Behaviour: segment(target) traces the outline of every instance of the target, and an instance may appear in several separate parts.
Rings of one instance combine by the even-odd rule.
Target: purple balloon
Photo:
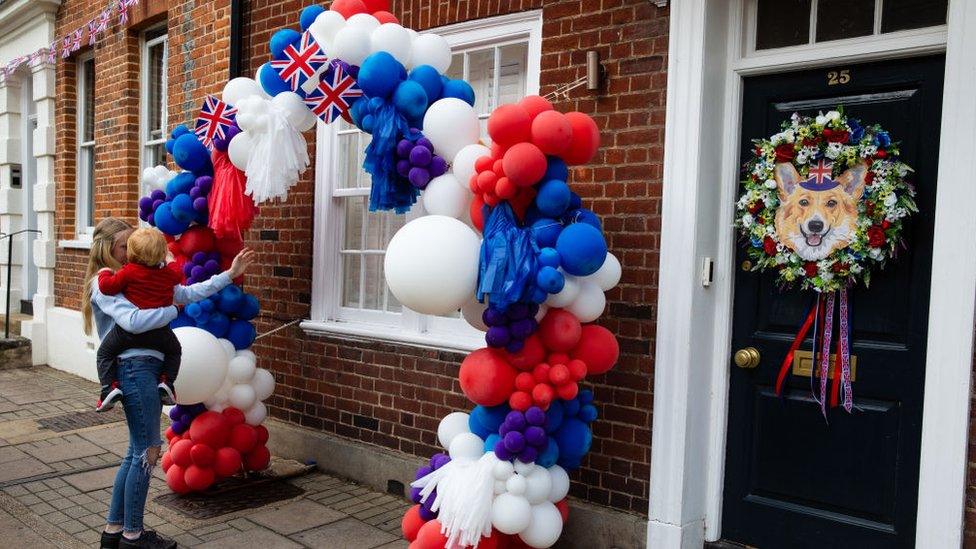
[[[401,139],[398,143],[396,148],[396,152],[398,156],[402,158],[406,158],[410,155],[411,151],[414,147],[412,142],[406,139]]]
[[[415,503],[420,503],[421,497],[421,488],[412,487],[410,493],[410,499]]]
[[[149,225],[154,226],[155,226],[154,218],[154,214],[150,213],[149,215],[148,213],[146,220],[145,220]]]
[[[524,303],[520,303],[516,302],[511,304],[506,310],[506,316],[511,320],[518,320],[526,318],[528,315],[529,310],[528,305]]]
[[[191,277],[195,279],[200,280],[206,274],[202,266],[196,265],[191,268]]]
[[[531,426],[526,429],[524,436],[526,441],[530,446],[538,448],[546,445],[548,438],[544,429],[537,426]]]
[[[416,141],[416,145],[427,149],[432,152],[434,148],[432,143],[429,139],[425,137],[421,137]]]
[[[509,325],[511,336],[517,340],[523,340],[529,337],[534,332],[533,319],[522,319],[514,322]]]
[[[180,421],[176,421],[171,424],[171,426],[174,432],[178,434],[182,434],[187,429],[187,425]]]
[[[443,453],[439,453],[432,456],[431,461],[431,465],[434,470],[436,470],[440,468],[452,460],[448,455]]]
[[[155,211],[160,205],[164,203],[164,200],[160,199],[156,199],[155,201],[154,199],[152,206],[152,210]]]
[[[201,195],[199,187],[193,186],[189,191],[189,196],[193,199],[199,198]]]
[[[545,412],[540,408],[536,406],[532,406],[525,411],[524,416],[528,424],[532,426],[542,426],[545,424],[546,418]]]
[[[213,183],[213,178],[210,176],[200,176],[195,181],[195,186],[199,187],[204,194],[207,194],[211,188]]]
[[[158,207],[155,203],[156,201],[160,201],[164,200],[166,196],[164,191],[159,189],[155,189],[150,193],[150,197],[153,201],[153,208]]]
[[[194,266],[192,263],[188,262],[184,264],[183,269],[183,274],[187,277],[192,276],[192,269]]]
[[[151,214],[148,212],[140,209],[139,214],[139,216],[140,220],[148,222],[148,218]]]
[[[438,177],[446,173],[447,169],[447,163],[442,157],[434,155],[428,168],[428,169],[432,177]]]
[[[219,262],[210,259],[205,262],[203,266],[205,270],[208,274],[215,274],[220,271],[220,267]]]
[[[139,199],[139,209],[147,211],[151,209],[154,201],[152,197],[146,196]]]
[[[425,189],[430,180],[430,175],[428,171],[421,167],[414,167],[409,170],[408,178],[411,184],[418,189]]]
[[[504,422],[506,424],[513,430],[520,431],[524,429],[527,423],[524,414],[516,410],[513,410],[506,415]]]
[[[414,166],[425,167],[431,163],[432,158],[432,154],[430,150],[421,146],[419,146],[412,149],[409,154],[410,163]]]
[[[169,412],[169,416],[171,420],[175,421],[179,419],[181,415],[181,410],[179,405],[173,407]]]
[[[489,346],[498,348],[507,346],[511,339],[511,334],[508,327],[504,326],[493,326],[488,329],[485,337],[486,341]]]
[[[206,212],[208,209],[208,201],[206,197],[198,197],[193,202],[193,207],[195,211],[202,212]]]
[[[402,159],[397,161],[396,168],[399,175],[405,178],[409,177],[411,167],[412,167],[408,159]]]
[[[494,448],[494,452],[497,458],[503,461],[507,461],[513,458],[513,454],[506,449],[503,441],[499,440],[496,444]]]
[[[506,351],[510,353],[518,353],[523,349],[525,345],[525,341],[522,339],[514,339],[505,346]]]
[[[482,319],[485,324],[489,326],[497,326],[505,324],[505,317],[503,313],[497,309],[489,307],[482,313]]]
[[[205,252],[195,252],[191,257],[191,261],[196,264],[202,264],[207,260],[207,256]]]
[[[506,449],[513,453],[520,453],[526,446],[526,440],[523,434],[517,431],[511,431],[504,436],[502,440]]]
[[[531,463],[535,461],[538,456],[538,452],[535,448],[529,447],[525,447],[518,455],[518,459],[524,463]]]
[[[417,469],[415,476],[415,481],[431,473],[433,469],[429,465],[425,465]]]
[[[422,505],[419,509],[420,518],[426,522],[434,519],[437,515],[436,513],[426,508]],[[428,498],[428,501],[431,501],[432,498]]]

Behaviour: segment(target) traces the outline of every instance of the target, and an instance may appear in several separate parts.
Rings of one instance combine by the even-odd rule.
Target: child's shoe
[[[117,401],[121,400],[123,396],[123,393],[117,381],[113,381],[111,385],[102,387],[99,399],[96,405],[96,412],[104,412],[113,408]]]
[[[167,376],[163,374],[160,382],[157,387],[162,405],[176,405],[175,389],[172,383],[168,381]]]

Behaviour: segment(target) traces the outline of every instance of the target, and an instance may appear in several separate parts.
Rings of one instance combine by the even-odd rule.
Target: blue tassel
[[[504,201],[488,212],[480,255],[479,278],[477,298],[484,303],[485,294],[490,295],[490,302],[493,307],[504,310],[513,303],[529,301],[535,289],[536,282],[538,247],[527,229],[521,228],[517,225],[514,213],[510,205]]]
[[[400,135],[410,135],[408,124],[391,103],[385,103],[373,112],[374,122],[371,141],[366,149],[363,167],[372,177],[369,211],[393,210],[399,214],[409,211],[419,195],[419,190],[397,174],[395,149]]]

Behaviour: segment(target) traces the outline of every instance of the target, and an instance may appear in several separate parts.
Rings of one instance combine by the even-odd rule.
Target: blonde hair
[[[130,235],[127,242],[127,257],[129,262],[143,265],[153,267],[159,266],[166,258],[167,250],[167,243],[162,233],[154,228],[139,228]]]
[[[93,233],[88,264],[85,275],[82,302],[83,327],[86,335],[91,335],[92,325],[92,280],[100,269],[105,268],[116,270],[123,266],[111,255],[116,236],[120,233],[132,230],[132,225],[120,219],[111,217],[103,220],[96,226]]]

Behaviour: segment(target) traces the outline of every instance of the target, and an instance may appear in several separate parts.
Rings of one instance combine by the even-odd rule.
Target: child
[[[149,309],[173,305],[174,287],[182,282],[183,277],[173,262],[166,266],[167,244],[161,232],[153,228],[141,228],[134,231],[127,241],[127,264],[113,274],[110,269],[102,269],[98,274],[98,288],[104,295],[114,295],[121,292],[130,302],[141,309]],[[175,404],[174,384],[181,360],[181,346],[171,328],[165,327],[139,334],[129,333],[116,325],[101,343],[97,353],[97,367],[102,391],[95,410],[101,412],[111,409],[122,396],[117,379],[117,356],[127,349],[142,348],[158,351],[164,355],[162,374],[158,388],[161,400],[165,405]]]

